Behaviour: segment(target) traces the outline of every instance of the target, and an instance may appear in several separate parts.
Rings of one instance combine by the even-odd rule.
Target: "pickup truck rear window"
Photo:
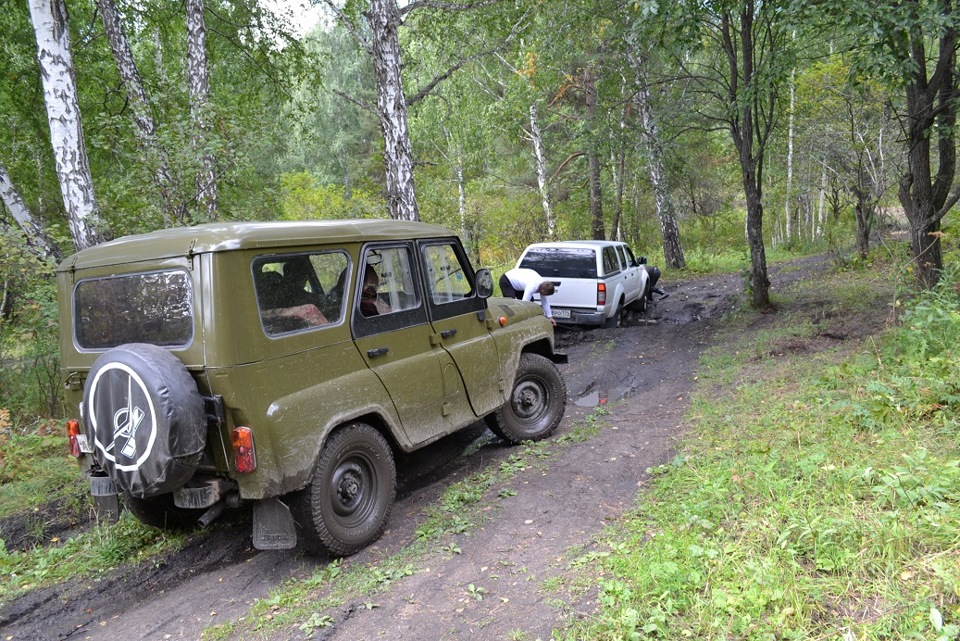
[[[193,296],[191,279],[186,272],[178,269],[81,280],[74,290],[74,323],[77,345],[84,349],[105,350],[127,343],[148,343],[164,347],[187,346],[193,339]]]
[[[594,249],[564,248],[547,247],[549,248],[530,248],[520,264],[520,268],[527,268],[535,270],[543,277],[579,278],[597,278],[597,261]]]

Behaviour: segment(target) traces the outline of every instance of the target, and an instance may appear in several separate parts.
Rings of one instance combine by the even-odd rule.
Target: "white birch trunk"
[[[530,128],[530,138],[533,148],[538,186],[543,211],[547,229],[547,236],[551,238],[555,235],[556,223],[551,206],[546,176],[546,163],[541,130],[539,124],[539,117],[537,103],[532,103],[529,108]]]
[[[166,154],[157,141],[156,136],[156,127],[148,97],[120,18],[113,0],[97,0],[97,6],[101,13],[105,30],[117,68],[128,97],[135,126],[135,132],[142,149],[155,156],[159,161],[154,173],[154,179],[161,197],[161,205],[167,224],[179,223],[183,225],[186,221],[186,207],[176,203],[174,182],[166,161]]]
[[[466,194],[461,146],[457,143],[456,150],[456,176],[458,191],[458,207],[461,229],[461,237],[466,246],[471,246],[471,236],[467,222]]]
[[[38,48],[38,58],[56,168],[68,223],[73,239],[79,250],[102,242],[100,230],[103,226],[100,217],[84,142],[69,35],[66,8],[63,0],[30,0],[30,11]]]
[[[660,142],[657,124],[653,113],[650,94],[643,62],[634,55],[630,55],[629,59],[637,75],[637,84],[635,98],[641,123],[641,130],[647,153],[647,164],[654,192],[658,216],[660,224],[665,260],[670,267],[681,269],[686,266],[669,187],[663,149]]]
[[[194,147],[201,155],[201,168],[196,178],[197,192],[201,207],[207,220],[212,221],[218,217],[218,192],[214,159],[209,153],[203,151],[209,131],[206,113],[209,101],[209,83],[206,50],[206,35],[203,0],[186,0],[187,48],[187,67],[192,119],[194,124]]]
[[[793,172],[794,140],[795,81],[795,70],[791,70],[789,94],[788,137],[787,168],[785,206],[785,242],[788,246],[792,239],[792,216],[791,207]]]
[[[11,214],[26,238],[28,245],[37,249],[37,253],[44,259],[50,259],[58,261],[61,257],[55,246],[44,231],[35,221],[29,209],[17,190],[4,166],[0,164],[0,200]]]
[[[822,165],[821,177],[818,200],[818,206],[817,223],[815,237],[820,239],[824,227],[825,213],[825,196],[827,184],[827,174],[826,167]]]
[[[395,0],[371,0],[367,17],[371,32],[371,44],[377,87],[377,109],[384,140],[384,154],[387,201],[390,215],[393,219],[407,220],[420,220],[414,185],[412,147],[409,134],[406,103],[401,74],[401,58],[398,28],[400,24],[400,14]]]

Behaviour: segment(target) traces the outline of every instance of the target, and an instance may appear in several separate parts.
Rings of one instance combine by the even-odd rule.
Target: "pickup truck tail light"
[[[66,432],[69,440],[70,454],[79,459],[81,455],[81,450],[79,441],[80,433],[80,427],[79,422],[75,419],[69,419],[66,423]]]
[[[237,473],[249,473],[255,471],[257,466],[252,430],[248,427],[237,427],[230,431],[233,448],[235,465]]]
[[[597,288],[597,305],[601,306],[606,304],[606,288],[604,283],[598,283]]]

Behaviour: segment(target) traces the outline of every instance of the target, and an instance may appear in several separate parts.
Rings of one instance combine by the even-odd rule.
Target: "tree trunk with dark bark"
[[[751,0],[742,7],[737,21],[728,11],[721,14],[721,29],[726,49],[730,78],[737,79],[730,83],[728,102],[735,115],[731,120],[731,134],[739,156],[746,203],[746,233],[751,259],[751,299],[754,307],[763,310],[771,308],[769,294],[770,282],[768,277],[763,233],[762,177],[765,135],[758,135],[756,118],[759,114],[758,96],[746,101],[741,93],[751,88],[757,81],[754,76],[755,55],[753,33],[756,4]],[[773,123],[769,119],[763,122],[768,132]],[[775,94],[769,98],[771,107],[775,100]],[[759,143],[755,146],[755,136]],[[739,48],[733,43],[739,43]]]
[[[856,244],[858,256],[863,260],[867,259],[869,252],[869,240],[874,216],[873,205],[860,193],[855,190],[855,202],[854,206],[856,222]]]
[[[960,193],[953,189],[957,156],[955,127],[957,118],[957,33],[949,20],[938,41],[936,64],[929,78],[925,39],[921,33],[910,32],[910,56],[914,66],[906,88],[907,117],[906,130],[907,146],[907,173],[901,177],[898,194],[911,227],[912,246],[918,284],[923,287],[932,287],[938,281],[943,264],[940,242],[940,226],[942,218],[960,198]],[[936,176],[931,163],[931,145],[935,138],[937,142]],[[944,16],[950,18],[951,3],[943,3]]]

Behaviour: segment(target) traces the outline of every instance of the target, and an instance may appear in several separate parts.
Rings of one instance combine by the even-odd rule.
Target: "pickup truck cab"
[[[549,299],[553,316],[557,323],[576,325],[618,327],[622,325],[626,309],[642,312],[646,310],[649,277],[645,268],[645,258],[637,259],[629,246],[624,242],[583,240],[536,243],[526,248],[517,263],[517,267],[533,269],[543,277],[557,285],[557,290]]]

